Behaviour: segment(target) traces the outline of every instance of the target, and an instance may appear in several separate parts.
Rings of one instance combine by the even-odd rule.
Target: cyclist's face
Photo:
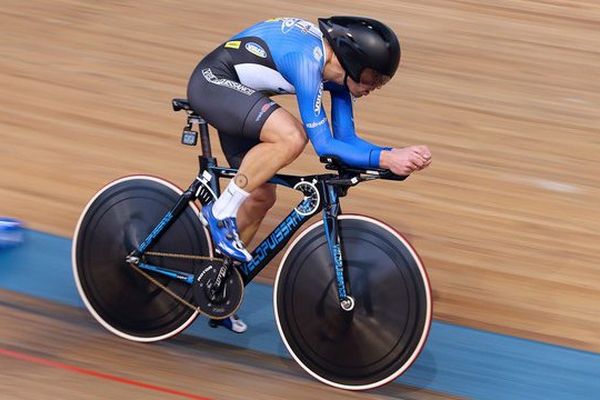
[[[371,69],[366,69],[361,73],[360,82],[355,82],[352,78],[348,77],[347,83],[349,89],[353,96],[358,97],[366,96],[372,91],[380,88],[391,79]]]

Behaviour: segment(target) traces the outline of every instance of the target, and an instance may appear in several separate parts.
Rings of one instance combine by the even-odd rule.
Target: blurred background
[[[0,214],[21,218],[31,229],[70,238],[83,206],[102,185],[120,176],[137,173],[155,174],[186,188],[196,174],[198,149],[178,144],[185,117],[170,110],[172,97],[185,97],[188,76],[201,58],[233,34],[258,21],[278,16],[292,16],[314,21],[321,15],[369,15],[390,25],[401,39],[403,53],[399,72],[385,88],[355,103],[355,124],[365,139],[384,145],[427,144],[433,153],[433,165],[402,183],[373,182],[351,190],[343,211],[367,214],[385,221],[406,234],[422,257],[429,272],[434,293],[436,320],[596,353],[600,352],[600,265],[597,258],[600,236],[600,4],[595,0],[551,1],[517,0],[388,0],[327,2],[252,0],[210,2],[53,0],[0,1]],[[279,189],[280,198],[258,235],[265,236],[295,203],[298,195]],[[299,159],[284,171],[288,173],[308,174],[324,171],[310,145]],[[275,100],[297,115],[296,98],[282,95]],[[271,283],[278,263],[274,262],[259,277],[263,283]],[[213,147],[219,162],[225,162],[214,134]]]

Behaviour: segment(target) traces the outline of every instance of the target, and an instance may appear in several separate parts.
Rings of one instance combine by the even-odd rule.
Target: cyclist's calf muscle
[[[242,205],[239,210],[237,216],[241,240],[246,244],[250,243],[269,209],[271,209],[275,203],[276,199],[276,186],[272,184],[263,184],[252,192],[246,201]]]

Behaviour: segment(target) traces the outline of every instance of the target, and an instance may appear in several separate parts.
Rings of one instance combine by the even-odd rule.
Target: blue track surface
[[[434,322],[428,343],[420,357],[411,369],[398,380],[402,383],[439,392],[476,399],[595,399],[600,397],[600,355],[438,322]],[[0,287],[65,304],[82,307],[72,276],[70,257],[71,240],[34,231],[26,231],[26,243],[22,247],[0,250]],[[245,300],[240,313],[249,326],[249,331],[241,336],[222,329],[210,329],[202,317],[185,333],[284,357],[290,357],[278,335],[272,310],[272,290],[270,286],[252,283],[247,289]]]

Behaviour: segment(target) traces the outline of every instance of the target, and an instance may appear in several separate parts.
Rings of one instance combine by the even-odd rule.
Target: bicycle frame
[[[277,174],[268,182],[299,190],[299,187],[312,191],[311,196],[306,196],[273,230],[251,253],[253,258],[248,262],[241,263],[238,267],[245,285],[252,281],[255,276],[260,273],[288,242],[294,234],[314,215],[322,210],[326,237],[336,278],[339,298],[341,302],[350,297],[347,277],[344,271],[342,248],[338,231],[337,217],[342,212],[338,197],[345,196],[347,187],[357,183],[339,179],[337,174],[327,174],[300,176]],[[212,156],[206,122],[198,117],[193,120],[199,124],[201,135],[202,153],[199,157],[200,169],[198,175],[153,230],[130,256],[140,259],[181,214],[191,201],[199,200],[204,205],[220,194],[219,178],[233,178],[238,169],[219,167]],[[138,266],[143,269],[171,277],[189,284],[194,283],[194,274],[140,262]],[[317,197],[317,204],[310,204]],[[313,208],[306,211],[307,206]]]
[[[327,174],[300,176],[277,174],[267,182],[303,192],[304,197],[252,252],[252,262],[239,263],[227,256],[214,256],[217,246],[211,242],[196,204],[209,205],[220,195],[220,179],[233,178],[240,172],[236,169],[219,167],[211,152],[207,124],[184,99],[173,99],[173,110],[187,110],[189,117],[182,136],[183,144],[196,145],[199,134],[192,129],[192,121],[200,126],[202,150],[197,174],[185,192],[161,178],[144,175],[127,176],[108,183],[90,200],[79,218],[72,246],[73,274],[82,300],[95,319],[116,335],[139,342],[153,342],[171,337],[189,326],[200,313],[213,319],[226,318],[236,311],[243,300],[244,286],[253,280],[311,217],[321,214],[322,221],[311,220],[307,229],[299,233],[286,252],[274,282],[273,301],[276,323],[284,345],[303,369],[322,382],[339,388],[355,390],[370,389],[389,382],[404,372],[422,351],[431,323],[432,297],[427,273],[415,250],[401,234],[386,224],[365,215],[342,215],[340,200],[350,188],[361,182],[379,179],[400,181],[406,178],[384,169],[344,164],[345,157],[321,155]],[[389,307],[395,305],[399,312],[389,314]]]

